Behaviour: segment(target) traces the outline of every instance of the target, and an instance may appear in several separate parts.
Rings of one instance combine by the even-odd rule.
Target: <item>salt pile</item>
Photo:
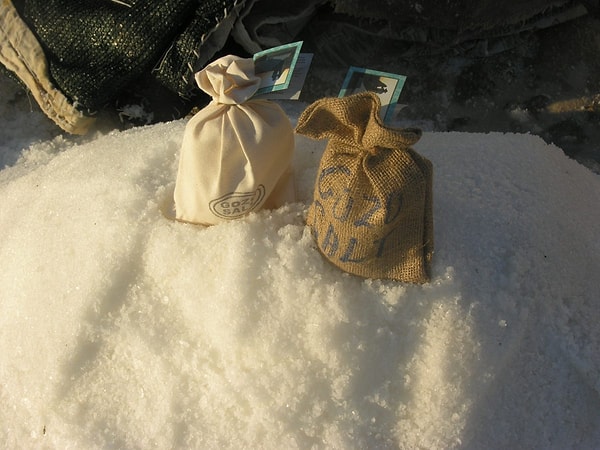
[[[343,448],[592,448],[600,446],[600,330],[598,326],[600,290],[600,178],[533,135],[502,134],[427,133],[415,148],[434,163],[435,252],[432,283],[420,286],[356,278],[342,273],[321,258],[303,221],[324,144],[297,137],[295,164],[300,203],[209,228],[169,221],[159,210],[173,190],[184,120],[98,136],[81,145],[60,136],[31,145],[13,166],[0,171],[0,287],[0,441],[3,448]]]

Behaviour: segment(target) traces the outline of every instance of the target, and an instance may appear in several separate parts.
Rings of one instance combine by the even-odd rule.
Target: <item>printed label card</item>
[[[380,113],[384,123],[389,123],[393,120],[393,115],[407,76],[385,72],[351,66],[348,71],[338,97],[344,97],[361,92],[368,91],[376,93],[380,98],[382,107]]]
[[[262,79],[261,85],[253,98],[274,99],[278,99],[283,100],[288,99],[297,100],[299,97],[312,61],[313,54],[304,53],[300,53],[300,51],[303,41],[287,44],[269,49],[256,53],[253,57],[255,65],[255,74]]]

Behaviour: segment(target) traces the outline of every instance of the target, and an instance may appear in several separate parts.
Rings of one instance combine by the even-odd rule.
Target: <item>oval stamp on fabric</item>
[[[251,192],[233,192],[225,195],[217,199],[210,201],[209,206],[212,213],[217,216],[224,219],[237,219],[251,212],[260,205],[265,196],[265,187],[261,183],[255,191]]]

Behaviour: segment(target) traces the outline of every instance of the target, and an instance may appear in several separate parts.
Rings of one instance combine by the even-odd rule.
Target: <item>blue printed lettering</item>
[[[350,170],[345,166],[333,166],[335,167],[330,167],[322,170],[319,177],[318,184],[318,190],[319,194],[322,199],[326,199],[334,195],[333,189],[329,188],[328,190],[324,191],[322,185],[325,178],[331,175],[335,174],[340,173],[350,176],[351,174]]]
[[[348,262],[360,263],[366,259],[366,257],[358,258],[352,256],[355,250],[357,242],[358,244],[358,239],[352,236],[349,241],[345,251],[343,255],[341,256],[340,261],[345,263]]]
[[[364,226],[368,227],[372,226],[371,219],[380,208],[381,210],[381,202],[377,197],[373,197],[363,196],[363,199],[369,202],[373,203],[372,207],[364,214],[358,219],[353,223],[357,227]]]
[[[378,258],[383,256],[385,251],[387,250],[386,246],[388,238],[393,234],[396,233],[399,227],[395,227],[390,230],[386,235],[381,238],[374,241],[374,244],[378,244],[378,247],[376,255]]]
[[[396,220],[400,214],[402,209],[403,203],[403,198],[402,191],[395,191],[390,194],[387,199],[386,204],[386,214],[384,220],[384,224],[389,224]]]
[[[330,224],[321,246],[323,252],[327,254],[330,258],[334,256],[338,249],[339,243],[337,234],[334,229],[332,225]]]
[[[345,222],[348,218],[353,206],[354,201],[352,197],[348,195],[344,196],[338,196],[333,206],[333,217],[341,222]],[[346,199],[345,205],[345,209],[340,213],[338,209],[340,202],[344,200]],[[345,187],[344,191],[346,194],[349,190]]]

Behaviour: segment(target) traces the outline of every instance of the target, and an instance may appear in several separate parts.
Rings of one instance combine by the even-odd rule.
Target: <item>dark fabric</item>
[[[24,18],[38,37],[47,55],[51,76],[66,96],[84,112],[94,112],[113,100],[128,85],[143,75],[151,72],[166,88],[183,95],[189,82],[195,56],[201,52],[202,43],[240,0],[121,0],[24,0],[20,7]]]
[[[529,33],[575,19],[587,14],[589,10],[582,2],[569,0],[512,0],[508,2],[493,2],[489,0],[461,0],[449,2],[439,2],[435,0],[410,1],[404,0],[334,0],[331,12],[321,10],[302,32],[299,37],[305,41],[305,48],[311,48],[315,55],[315,63],[336,66],[356,65],[364,67],[374,63],[378,65],[382,55],[393,55],[397,58],[427,57],[449,52],[472,57],[484,57],[527,44]]]
[[[247,0],[234,29],[234,37],[241,45],[251,53],[295,41],[297,36],[310,20],[315,16],[318,8],[327,3],[327,0]]]
[[[177,93],[181,96],[186,96],[191,89],[197,90],[193,78],[194,73],[203,68],[213,56],[215,51],[221,49],[233,26],[233,20],[221,33],[220,30],[224,20],[229,17],[235,7],[245,2],[238,0],[214,1],[208,1],[196,0],[192,17],[185,29],[180,33],[164,55],[154,73],[157,80],[172,91]],[[217,34],[223,34],[209,51],[209,54],[205,54],[205,41]]]
[[[409,23],[433,28],[453,30],[482,29],[498,26],[514,24],[531,18],[553,8],[575,3],[569,0],[456,0],[450,1],[428,0],[411,1],[397,0],[333,0],[336,12],[364,18],[384,19],[398,25]]]
[[[140,122],[151,116],[156,120],[167,120],[185,115],[201,97],[193,81],[193,74],[217,56],[230,53],[246,56],[265,47],[284,43],[288,40],[305,40],[305,50],[315,52],[315,63],[324,65],[335,64],[365,66],[370,59],[387,52],[397,58],[427,55],[448,51],[483,57],[517,45],[524,30],[534,30],[575,18],[589,11],[597,11],[598,0],[512,0],[505,2],[486,0],[463,0],[440,2],[436,0],[312,0],[295,3],[291,0],[12,0],[14,6],[38,40],[47,60],[52,84],[79,113],[92,114],[99,110],[131,105],[143,105],[150,112]]]

